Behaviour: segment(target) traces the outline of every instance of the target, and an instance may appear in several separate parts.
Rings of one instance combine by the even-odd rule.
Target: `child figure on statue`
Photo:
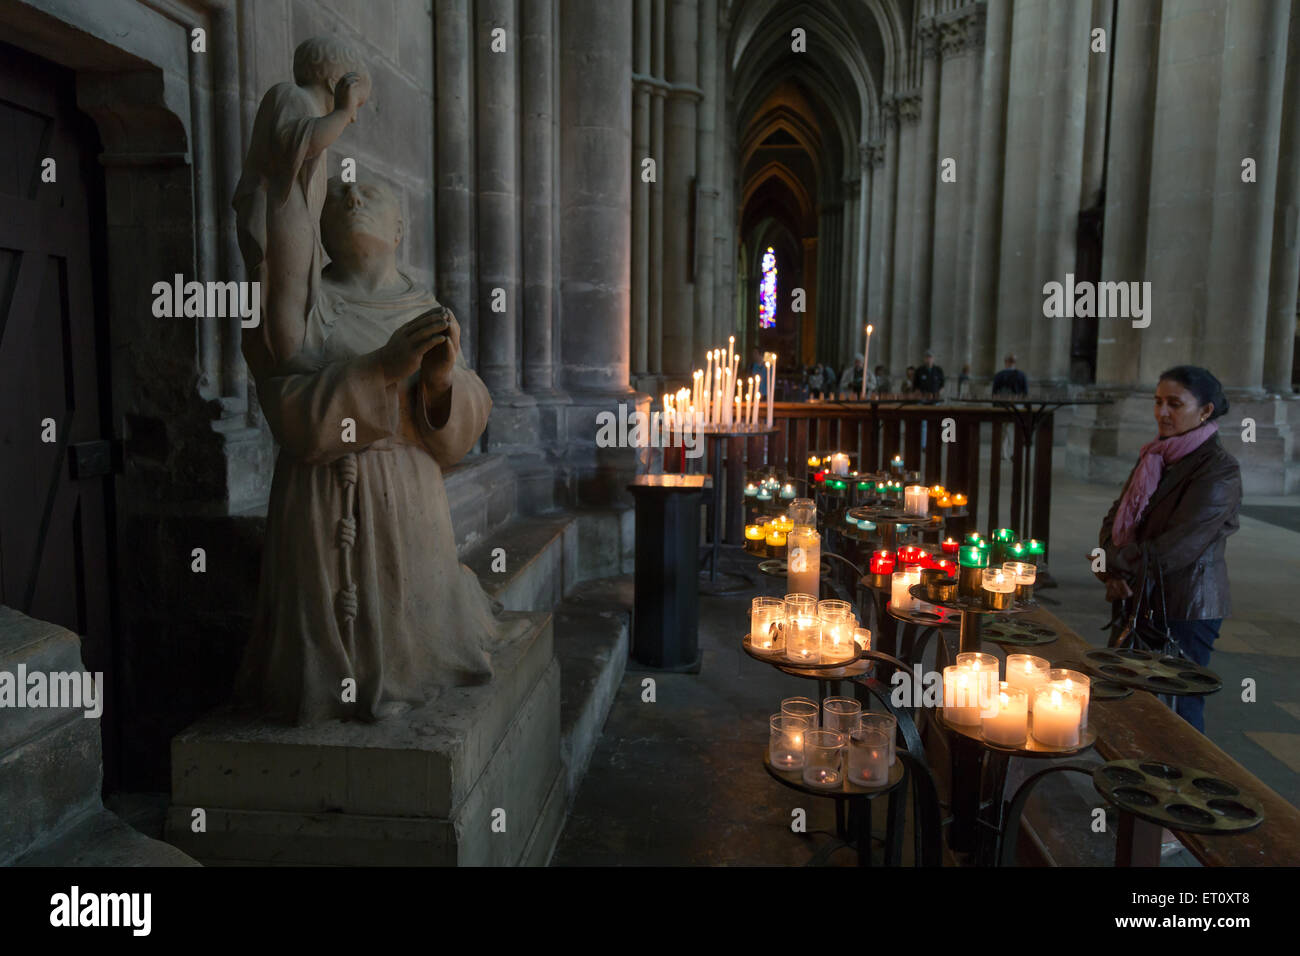
[[[302,346],[307,314],[316,299],[323,259],[319,225],[328,176],[323,159],[326,150],[355,118],[370,92],[370,79],[359,57],[348,46],[332,38],[313,38],[299,44],[294,55],[294,82],[280,82],[267,91],[258,109],[242,173],[232,204],[236,211],[238,241],[249,279],[261,282],[263,328],[245,332],[244,354],[255,374],[276,367],[294,356]]]

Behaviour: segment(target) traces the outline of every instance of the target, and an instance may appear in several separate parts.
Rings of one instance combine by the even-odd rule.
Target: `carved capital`
[[[934,17],[923,19],[918,26],[917,30],[922,56],[926,58],[934,58],[938,51],[941,31],[938,23]]]
[[[986,8],[982,3],[963,7],[937,18],[941,56],[945,58],[960,56],[981,50],[984,44],[986,21]]]
[[[882,139],[878,139],[866,144],[867,161],[871,167],[880,167],[884,165],[886,154],[886,141]]]
[[[894,95],[891,99],[900,124],[907,124],[919,121],[921,108],[921,95],[918,89]]]

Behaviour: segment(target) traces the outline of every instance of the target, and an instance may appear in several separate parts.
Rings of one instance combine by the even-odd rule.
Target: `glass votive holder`
[[[817,611],[822,627],[822,652],[828,662],[853,657],[856,651],[853,645],[853,633],[858,623],[854,614],[852,605],[847,601],[831,599],[818,602]]]
[[[782,714],[777,714],[770,717],[769,760],[773,767],[780,770],[791,771],[801,769],[804,762],[804,735],[812,728],[807,718]]]
[[[809,698],[800,696],[783,699],[781,706],[782,715],[799,718],[807,722],[810,728],[815,729],[818,725],[818,720],[820,709],[817,703]]]
[[[1080,693],[1066,689],[1063,683],[1049,683],[1037,691],[1034,704],[1031,736],[1048,747],[1069,748],[1078,746],[1081,736],[1081,726],[1084,708],[1083,698]]]
[[[1008,561],[1003,564],[1004,573],[1013,578],[1016,586],[1015,597],[1017,601],[1026,602],[1032,600],[1037,569],[1035,565],[1025,561]]]
[[[787,616],[784,623],[786,658],[791,661],[812,664],[821,663],[823,650],[822,627],[821,621],[815,616]]]
[[[992,706],[984,712],[980,723],[985,741],[1004,746],[1019,746],[1024,744],[1028,735],[1029,707],[1029,693],[1027,688],[1014,686],[1007,682],[1001,682],[992,700]]]
[[[1013,687],[1024,688],[1028,693],[1028,708],[1032,712],[1034,699],[1038,690],[1049,681],[1050,662],[1043,658],[1028,654],[1009,654],[1007,658],[1006,671],[1006,682]]]
[[[871,650],[872,646],[872,633],[870,629],[859,627],[855,627],[853,637],[854,642],[860,650]]]
[[[864,726],[850,735],[847,756],[847,773],[851,782],[861,786],[882,786],[887,783],[889,778],[891,742],[884,731],[877,728]]]
[[[892,766],[896,758],[897,719],[893,714],[870,712],[862,712],[860,720],[860,727],[865,730],[870,729],[878,730],[886,735],[888,742],[889,765]]]
[[[843,737],[839,732],[822,729],[805,731],[804,736],[804,761],[802,776],[804,783],[809,786],[828,789],[838,788],[841,784],[841,752],[843,748]]]
[[[751,617],[750,644],[754,649],[764,651],[780,651],[784,649],[783,627],[785,616],[785,602],[781,599],[768,596],[762,596],[751,599]]]
[[[831,697],[824,699],[822,707],[822,728],[839,732],[847,739],[848,735],[857,730],[862,712],[861,704],[856,699],[840,697]]]
[[[799,593],[793,593],[784,595],[784,600],[786,617],[817,617],[817,599],[814,595]]]
[[[981,687],[985,686],[981,675],[969,668],[953,665],[944,668],[942,679],[944,717],[950,723],[968,726],[979,726],[984,708],[981,699],[989,700],[989,693],[981,694]]]
[[[1090,700],[1091,678],[1086,674],[1073,670],[1062,668],[1054,668],[1048,671],[1048,686],[1057,683],[1062,683],[1065,689],[1079,693],[1083,699],[1080,730],[1086,730]]]
[[[1015,596],[1016,584],[1014,575],[1008,575],[1001,566],[982,569],[982,589],[985,606],[991,610],[1006,610],[1011,607]]]

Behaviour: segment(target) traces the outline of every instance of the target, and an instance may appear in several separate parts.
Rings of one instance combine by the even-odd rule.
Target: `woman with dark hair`
[[[1240,468],[1218,439],[1216,419],[1228,412],[1228,401],[1217,378],[1199,366],[1179,366],[1162,373],[1156,390],[1154,412],[1159,437],[1142,447],[1137,465],[1102,523],[1099,542],[1106,555],[1106,571],[1101,574],[1111,601],[1134,599],[1135,589],[1151,595],[1157,561],[1167,621],[1171,636],[1187,659],[1207,666],[1222,620],[1230,614],[1229,586],[1225,558],[1226,538],[1237,530],[1241,490]],[[1174,697],[1176,713],[1203,732],[1203,696]],[[1148,569],[1146,581],[1137,580],[1144,563]]]

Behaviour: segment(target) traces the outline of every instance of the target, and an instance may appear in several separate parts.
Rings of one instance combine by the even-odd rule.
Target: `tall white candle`
[[[706,398],[711,398],[714,358],[714,351],[711,350],[706,353],[706,371],[703,386],[703,393]]]
[[[773,372],[774,362],[772,358],[765,361],[765,366],[767,378],[767,427],[772,429],[774,422],[774,410],[773,406],[774,398],[774,389]]]
[[[869,357],[871,335],[873,331],[873,326],[867,323],[865,340],[862,385],[860,397],[865,398],[867,377],[870,372]]]

